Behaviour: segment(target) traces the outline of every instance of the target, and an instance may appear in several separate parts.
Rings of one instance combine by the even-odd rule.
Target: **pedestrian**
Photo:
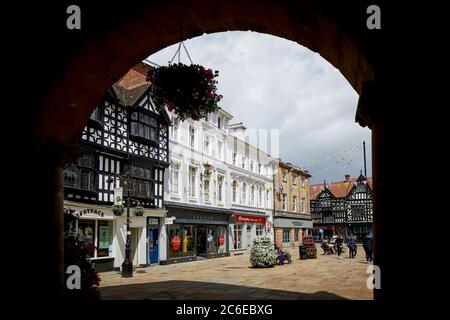
[[[342,250],[343,248],[343,240],[341,236],[339,235],[336,240],[336,251],[337,249],[338,258],[341,259]]]
[[[351,258],[355,258],[356,254],[357,254],[357,250],[356,239],[351,235],[349,239],[349,243],[348,248],[349,246],[349,257]]]
[[[373,243],[372,245],[373,234],[371,233],[367,233],[363,240],[363,247],[365,251],[367,263],[372,261],[372,257]]]

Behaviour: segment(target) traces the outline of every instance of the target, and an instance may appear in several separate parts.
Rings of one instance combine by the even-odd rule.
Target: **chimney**
[[[350,176],[351,175],[347,174],[345,176],[345,182],[348,182],[346,183],[350,182]]]

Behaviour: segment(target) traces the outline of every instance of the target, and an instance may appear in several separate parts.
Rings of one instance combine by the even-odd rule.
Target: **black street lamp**
[[[121,272],[122,277],[126,278],[133,277],[133,264],[131,260],[131,242],[130,219],[130,208],[131,202],[130,187],[129,182],[127,178],[122,176],[116,176],[123,181],[123,185],[126,186],[126,191],[127,193],[125,201],[126,206],[127,210],[126,235],[125,252],[125,259],[121,265],[122,269],[122,274]],[[110,183],[114,181],[114,177],[108,180]]]

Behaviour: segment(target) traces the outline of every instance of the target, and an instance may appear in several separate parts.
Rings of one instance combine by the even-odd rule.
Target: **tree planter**
[[[124,210],[124,206],[122,205],[113,205],[112,210],[114,214],[114,215],[119,216],[121,216],[123,214]]]
[[[272,267],[276,262],[277,256],[275,250],[271,241],[269,237],[265,236],[257,236],[253,241],[253,242],[250,254],[250,262],[253,267],[258,268],[263,268]]]
[[[148,72],[147,79],[152,84],[152,98],[156,105],[161,109],[167,106],[168,110],[175,113],[181,121],[190,118],[194,120],[198,120],[204,117],[209,113],[217,111],[218,107],[217,103],[221,100],[222,96],[216,93],[216,86],[217,82],[215,79],[218,75],[218,71],[213,72],[211,69],[205,69],[203,66],[195,64],[187,65],[180,63],[153,68]]]

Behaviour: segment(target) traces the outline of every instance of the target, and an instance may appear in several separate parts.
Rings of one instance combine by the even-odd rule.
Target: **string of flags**
[[[313,162],[303,167],[307,170],[316,178],[325,176],[329,169],[336,167],[337,165],[341,165],[342,167],[335,175],[335,176],[331,181],[335,181],[342,177],[346,173],[348,173],[344,170],[350,167],[358,160],[360,165],[363,166],[362,155],[362,146],[356,145],[357,146],[352,146],[321,159]]]

